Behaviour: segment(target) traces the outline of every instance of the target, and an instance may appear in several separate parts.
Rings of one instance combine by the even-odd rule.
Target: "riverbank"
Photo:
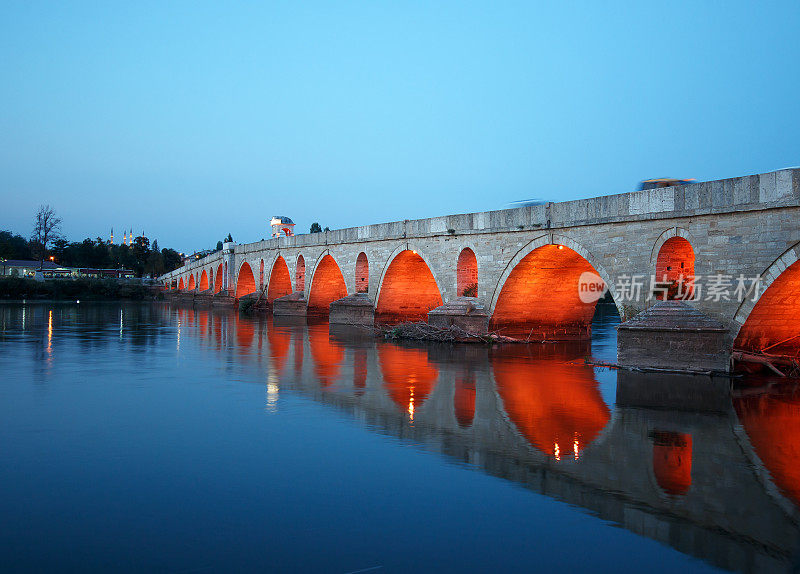
[[[0,279],[0,300],[68,300],[77,299],[90,301],[97,300],[145,300],[161,297],[159,288],[115,279],[98,279],[92,278],[62,279],[38,281],[32,279],[16,277],[5,277]]]

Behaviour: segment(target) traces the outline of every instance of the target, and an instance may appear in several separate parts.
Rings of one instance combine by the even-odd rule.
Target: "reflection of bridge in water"
[[[589,346],[499,347],[430,345],[411,347],[329,330],[328,325],[276,325],[264,318],[255,323],[230,314],[178,308],[182,323],[193,325],[212,346],[264,361],[268,368],[268,400],[273,401],[275,393],[290,389],[342,410],[383,433],[409,441],[561,501],[586,509],[600,518],[727,569],[749,571],[785,570],[793,565],[800,541],[799,503],[800,475],[793,464],[800,445],[800,397],[740,392],[731,406],[726,382],[715,389],[711,383],[698,390],[697,381],[621,372],[617,384],[617,405],[611,410],[601,396],[595,369],[582,364]],[[649,403],[667,405],[672,397],[685,397],[689,388],[694,411],[646,407]]]

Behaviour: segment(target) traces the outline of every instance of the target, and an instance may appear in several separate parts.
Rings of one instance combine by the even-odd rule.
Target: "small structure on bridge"
[[[271,220],[272,235],[270,236],[277,238],[277,237],[292,236],[294,235],[293,229],[295,224],[291,219],[285,216],[273,216]]]

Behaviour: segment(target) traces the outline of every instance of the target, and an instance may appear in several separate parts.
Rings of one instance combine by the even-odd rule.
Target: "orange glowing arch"
[[[427,320],[427,312],[443,304],[441,293],[432,272],[425,261],[416,251],[407,249],[400,252],[394,257],[386,270],[379,289],[375,316],[380,322],[410,321]]]
[[[326,254],[320,261],[314,271],[308,301],[308,313],[318,315],[328,315],[330,311],[330,303],[347,295],[347,290],[342,273],[337,263],[330,254]]]
[[[242,265],[239,271],[236,287],[236,298],[240,298],[247,295],[255,292],[256,288],[254,274],[249,264],[245,261]]]
[[[223,268],[222,263],[218,265],[216,273],[214,283],[214,292],[215,294],[220,292],[222,288],[223,284]]]
[[[272,267],[269,278],[269,283],[267,293],[267,300],[270,304],[277,298],[291,294],[292,290],[291,279],[287,263],[282,256],[278,256],[275,261]]]
[[[548,340],[571,340],[588,338],[591,334],[591,323],[597,301],[583,302],[580,295],[581,276],[585,273],[601,276],[595,268],[579,253],[563,244],[545,244],[535,248],[517,262],[508,275],[496,300],[490,322],[490,329],[512,333],[517,332]]]
[[[194,290],[196,286],[195,279],[194,275],[192,273],[189,278],[188,286],[188,290]]]
[[[202,272],[199,284],[199,290],[201,291],[205,291],[209,289],[209,284],[207,271],[204,269]]]

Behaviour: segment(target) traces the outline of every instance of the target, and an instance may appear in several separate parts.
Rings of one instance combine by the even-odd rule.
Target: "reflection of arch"
[[[735,323],[741,326],[735,339],[734,348],[755,351],[767,349],[769,353],[796,356],[800,355],[800,261],[800,244],[785,253],[762,274],[762,289],[766,288],[754,304],[750,295],[740,306],[735,317]]]
[[[798,506],[800,506],[800,465],[796,464],[800,456],[800,396],[788,389],[781,389],[776,392],[735,396],[733,402],[737,415],[758,458],[768,471],[777,487]]]
[[[506,268],[495,290],[491,308],[490,329],[515,329],[538,338],[567,340],[589,337],[596,301],[582,302],[580,277],[585,273],[600,277],[615,298],[613,287],[603,266],[593,266],[589,261],[595,259],[584,248],[566,236],[541,236],[519,251]]]
[[[237,317],[234,327],[236,332],[236,342],[240,354],[246,354],[252,345],[255,333],[255,327],[253,322],[247,319]]]
[[[343,348],[331,340],[329,332],[328,326],[324,324],[309,326],[308,333],[309,345],[315,373],[319,380],[322,387],[327,387],[336,382],[339,376],[340,368],[344,358],[344,353]]]
[[[426,320],[429,311],[442,305],[443,301],[439,287],[428,265],[421,255],[414,250],[404,249],[395,255],[384,272],[378,292],[375,316],[382,321],[409,320]]]
[[[353,385],[357,395],[363,394],[366,384],[368,372],[367,361],[367,353],[365,349],[355,349],[354,354],[353,377]]]
[[[334,259],[329,253],[324,255],[315,267],[313,272],[308,300],[308,313],[328,316],[330,309],[330,303],[348,295],[342,272]]]
[[[585,449],[599,436],[610,420],[610,412],[602,397],[592,367],[565,363],[564,357],[533,358],[527,346],[506,346],[492,350],[491,361],[498,392],[506,413],[517,429],[531,445],[547,455],[559,460],[563,457],[578,459]]]
[[[180,277],[178,286],[179,290],[183,290],[185,286],[183,277]]]
[[[219,264],[216,273],[214,281],[214,292],[215,294],[220,292],[222,288],[223,280],[222,278],[223,276],[222,264]]]
[[[477,259],[474,252],[471,248],[467,247],[460,252],[457,263],[457,296],[464,296],[477,297],[478,273]]]
[[[692,467],[692,435],[688,434],[665,431],[654,431],[652,435],[653,445],[653,469],[656,480],[659,486],[666,494],[674,496],[684,495],[689,491],[692,481],[691,473]]]
[[[416,349],[409,349],[390,344],[379,344],[378,349],[378,358],[386,389],[393,402],[403,411],[408,413],[412,421],[415,413],[433,390],[438,376],[438,370],[429,361],[426,352]]]
[[[275,327],[271,322],[268,326],[267,334],[270,350],[270,356],[275,366],[277,373],[280,374],[283,370],[286,360],[288,356],[291,339],[291,334]]]
[[[235,297],[240,298],[251,293],[255,292],[256,288],[254,275],[250,266],[247,262],[244,262],[240,268],[237,278]]]
[[[203,291],[204,291],[208,290],[209,286],[207,270],[206,272],[205,268],[202,272],[199,283],[198,290]]]
[[[688,233],[679,228],[673,228],[663,233],[657,241],[653,251],[655,258],[655,278],[660,284],[660,290],[655,294],[659,299],[663,299],[665,294],[667,299],[694,299],[693,283],[695,275],[695,255],[694,250],[688,238]]]
[[[302,254],[299,254],[297,260],[296,264],[295,277],[295,292],[305,292],[305,263],[304,258]]]
[[[194,290],[196,286],[194,274],[190,274],[187,289],[191,291],[192,290]]]
[[[365,253],[361,252],[358,256],[356,261],[355,280],[355,287],[356,293],[368,293],[369,287],[369,266],[367,257]]]
[[[272,267],[269,277],[269,281],[267,293],[267,300],[270,304],[277,298],[290,294],[292,291],[291,279],[288,266],[283,257],[279,255],[276,259]]]
[[[475,412],[476,394],[475,374],[474,371],[465,371],[458,374],[455,379],[454,400],[454,413],[459,426],[465,428],[470,427],[473,421]]]

